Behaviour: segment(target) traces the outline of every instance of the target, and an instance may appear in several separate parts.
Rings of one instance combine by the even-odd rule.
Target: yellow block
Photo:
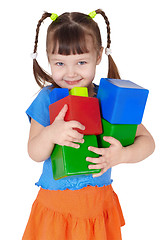
[[[70,96],[71,95],[81,96],[88,97],[88,88],[84,87],[75,87],[73,88],[69,91]]]

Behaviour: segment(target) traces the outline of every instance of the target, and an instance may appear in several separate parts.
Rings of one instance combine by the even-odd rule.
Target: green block
[[[103,133],[102,134],[97,136],[98,142],[99,147],[104,148],[108,148],[110,145],[111,144],[103,140],[103,137],[106,136],[110,136],[115,138],[121,142],[122,146],[126,146],[130,145],[134,143],[135,135],[136,135],[137,125],[131,124],[112,124],[107,121],[103,119],[102,120]]]
[[[88,97],[88,88],[86,87],[75,87],[73,88],[69,91],[70,96],[71,95],[81,96]]]
[[[51,157],[52,164],[53,176],[55,180],[65,177],[75,175],[87,174],[98,173],[102,170],[98,169],[88,169],[88,165],[94,164],[86,161],[86,157],[91,157],[95,158],[100,156],[88,150],[88,147],[91,146],[98,147],[96,135],[84,135],[84,139],[85,141],[83,144],[79,143],[77,144],[80,144],[80,148],[76,149],[71,147],[56,145],[55,146],[52,152]]]

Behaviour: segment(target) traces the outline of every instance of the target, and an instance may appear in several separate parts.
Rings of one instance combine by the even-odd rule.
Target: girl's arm
[[[78,148],[80,145],[75,143],[84,143],[83,134],[78,133],[74,128],[78,128],[82,130],[86,129],[85,128],[82,124],[76,121],[71,121],[65,122],[64,119],[66,113],[68,109],[68,105],[64,105],[64,106],[54,121],[50,126],[45,127],[40,124],[33,119],[31,119],[31,125],[28,144],[28,152],[30,157],[35,161],[39,162],[44,161],[48,158],[49,158],[51,154],[54,147],[54,144],[56,144],[74,147],[74,148]]]
[[[135,163],[139,162],[143,160],[153,153],[153,152],[155,148],[155,143],[153,138],[146,128],[142,125],[142,124],[138,126],[134,144],[130,145],[131,146],[123,147],[121,144],[117,139],[110,137],[104,137],[103,139],[111,144],[109,148],[101,148],[89,147],[89,150],[98,154],[101,155],[99,158],[89,158],[89,156],[86,160],[93,163],[96,163],[96,165],[89,165],[90,170],[91,169],[101,169],[101,171],[99,174],[95,174],[92,176],[100,176],[110,168],[116,165],[123,163]]]
[[[149,132],[144,126],[145,125],[140,124],[138,126],[135,139],[134,144],[124,148],[125,153],[123,154],[123,158],[122,162],[125,163],[135,163],[139,162],[143,160],[149,156],[154,152],[155,147],[155,143],[153,138]]]
[[[31,119],[31,124],[29,137],[28,144],[28,153],[31,158],[32,159],[37,162],[40,162],[45,160],[50,156],[53,149],[54,145],[50,140],[49,135],[49,128],[47,127],[45,127],[40,124],[33,119]]]

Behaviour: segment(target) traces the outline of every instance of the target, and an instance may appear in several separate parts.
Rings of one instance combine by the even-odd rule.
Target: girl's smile
[[[74,80],[70,81],[64,80],[67,84],[72,85],[76,85],[81,81],[83,80],[81,79],[79,80]]]

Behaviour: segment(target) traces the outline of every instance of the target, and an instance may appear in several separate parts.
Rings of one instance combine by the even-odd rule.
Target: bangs
[[[79,54],[88,53],[89,51],[87,48],[86,39],[87,35],[88,35],[83,28],[77,25],[72,26],[74,25],[69,26],[69,24],[65,24],[62,28],[58,28],[54,33],[52,36],[51,43],[52,41],[52,54],[57,53],[62,55]]]

